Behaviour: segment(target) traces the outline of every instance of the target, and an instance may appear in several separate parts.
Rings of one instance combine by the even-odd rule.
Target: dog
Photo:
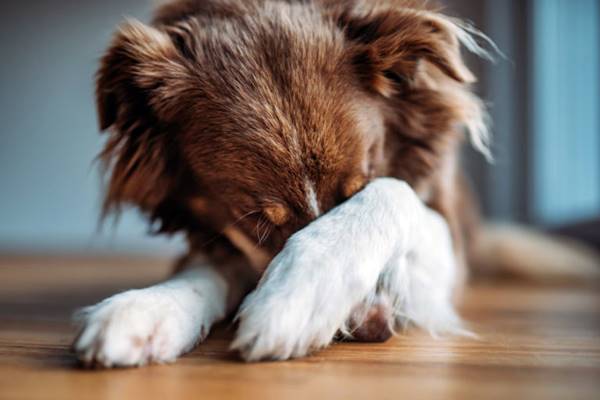
[[[338,338],[381,342],[410,322],[435,334],[468,334],[454,308],[453,297],[466,280],[467,265],[499,257],[498,246],[507,235],[492,235],[479,220],[477,208],[460,167],[460,148],[467,139],[485,156],[491,158],[485,106],[470,88],[475,78],[463,61],[461,47],[485,58],[492,58],[493,43],[471,25],[445,15],[429,2],[406,0],[174,0],[159,7],[150,26],[131,19],[120,27],[102,60],[97,77],[97,105],[101,130],[109,130],[109,138],[101,155],[108,177],[103,214],[117,212],[125,205],[133,205],[145,213],[157,234],[184,233],[189,245],[189,253],[178,262],[173,277],[156,286],[124,292],[80,311],[82,328],[72,347],[83,364],[118,367],[171,362],[203,341],[215,323],[234,313],[239,324],[232,347],[247,361],[282,360],[305,356]],[[564,249],[587,276],[596,274],[594,256]],[[564,273],[563,265],[550,270],[557,277]]]

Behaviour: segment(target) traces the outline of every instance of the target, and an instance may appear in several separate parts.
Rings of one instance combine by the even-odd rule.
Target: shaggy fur
[[[451,290],[464,274],[465,255],[473,254],[471,238],[478,221],[459,167],[459,148],[467,135],[476,148],[489,157],[484,107],[468,86],[476,80],[461,59],[461,45],[483,57],[490,56],[477,42],[486,38],[473,28],[444,15],[426,2],[405,0],[174,0],[159,8],[151,25],[129,20],[119,29],[101,62],[97,83],[97,103],[101,129],[110,133],[101,158],[108,174],[104,213],[116,212],[124,205],[136,206],[148,216],[156,233],[184,232],[189,243],[189,254],[178,264],[182,274],[161,285],[141,291],[123,293],[87,310],[84,328],[74,347],[83,361],[108,366],[172,360],[203,338],[213,322],[235,310],[272,261],[257,290],[243,304],[235,347],[248,359],[299,357],[330,342],[336,332],[362,340],[383,340],[406,319],[434,331],[459,329],[450,301]],[[376,249],[388,249],[390,254],[367,258],[363,257]],[[384,183],[372,183],[378,177],[397,178]],[[316,267],[320,260],[329,260],[328,267]],[[395,257],[390,246],[400,249]]]
[[[281,249],[287,237],[316,218],[305,202],[309,181],[323,213],[350,197],[375,176],[392,176],[409,182],[431,205],[449,219],[457,236],[463,229],[454,212],[459,176],[456,153],[465,128],[469,128],[474,142],[484,150],[486,135],[481,104],[466,85],[474,79],[461,60],[459,42],[466,34],[456,23],[413,1],[177,1],[159,8],[152,27],[131,20],[121,27],[102,62],[98,77],[98,106],[102,130],[110,128],[111,137],[101,156],[111,174],[105,204],[106,213],[132,203],[149,215],[157,232],[185,231],[193,249],[219,253],[235,251],[221,232],[233,223],[272,257]]]

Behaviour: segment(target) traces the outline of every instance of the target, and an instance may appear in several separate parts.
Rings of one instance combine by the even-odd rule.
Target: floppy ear
[[[109,175],[104,207],[104,214],[119,208],[124,203],[136,205],[156,219],[155,214],[167,197],[178,172],[172,169],[172,157],[176,154],[172,126],[182,106],[182,95],[194,85],[189,85],[190,75],[186,66],[186,61],[169,34],[132,20],[120,28],[103,58],[97,76],[96,98],[100,129],[110,131],[110,137],[100,157]]]
[[[343,30],[349,43],[348,49],[351,62],[360,79],[368,89],[390,100],[401,118],[403,113],[411,112],[403,117],[405,133],[409,136],[417,137],[452,129],[457,126],[465,127],[475,148],[491,160],[487,114],[483,103],[470,89],[468,84],[475,82],[475,78],[464,63],[461,53],[461,46],[483,58],[493,60],[492,54],[478,44],[478,39],[490,46],[495,53],[502,54],[490,39],[473,27],[456,19],[431,11],[409,8],[378,6],[376,2],[359,4],[363,6],[343,10],[337,14],[336,21]]]
[[[358,8],[343,11],[338,18],[338,24],[344,31],[351,44],[350,50],[353,64],[359,74],[371,89],[386,97],[392,96],[399,83],[411,82],[415,76],[421,62],[426,61],[432,64],[449,77],[459,83],[472,83],[476,79],[463,62],[460,49],[461,42],[467,45],[471,50],[485,52],[477,44],[469,33],[454,20],[436,13],[405,8],[376,8],[369,10]]]

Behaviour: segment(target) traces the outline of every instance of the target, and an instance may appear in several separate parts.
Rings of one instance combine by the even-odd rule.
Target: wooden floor
[[[507,284],[474,286],[464,297],[462,312],[481,339],[433,339],[420,332],[412,332],[383,344],[338,344],[309,358],[288,362],[245,364],[227,350],[232,331],[225,325],[196,350],[173,365],[155,366],[133,370],[89,371],[79,369],[68,350],[75,331],[69,322],[69,314],[77,307],[92,303],[118,290],[149,284],[167,275],[167,262],[147,260],[21,257],[0,256],[0,399],[7,399],[213,399],[217,398],[270,399],[419,399],[423,398],[448,399],[600,399],[600,292],[598,288],[536,287]]]

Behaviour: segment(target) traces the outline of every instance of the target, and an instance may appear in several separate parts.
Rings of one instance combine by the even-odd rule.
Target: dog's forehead
[[[353,85],[345,45],[344,35],[334,22],[324,17],[316,10],[305,7],[279,6],[256,16],[213,21],[210,29],[202,34],[202,52],[198,73],[203,77],[206,96],[198,106],[197,121],[202,128],[195,131],[198,137],[209,137],[210,143],[203,139],[194,154],[204,154],[198,161],[201,173],[231,188],[233,197],[240,188],[289,204],[304,204],[311,214],[317,215],[330,206],[328,198],[344,183],[339,181],[367,172],[366,160],[370,141],[364,137],[373,132],[379,118],[360,96],[367,96]],[[206,173],[206,162],[221,166]]]
[[[205,76],[208,86],[217,86],[223,95],[227,95],[232,103],[247,104],[249,100],[254,107],[257,101],[272,105],[274,100],[301,100],[309,96],[324,96],[340,85],[345,54],[343,34],[335,24],[321,15],[318,10],[307,7],[280,4],[269,7],[267,2],[265,9],[253,15],[244,15],[234,18],[213,21],[206,31],[197,33],[202,37],[200,44],[202,56],[199,62],[200,74]]]
[[[202,89],[205,95],[198,106],[197,121],[204,124],[217,141],[241,141],[243,149],[265,149],[271,154],[281,153],[292,157],[299,156],[319,159],[329,157],[341,143],[349,144],[348,136],[355,136],[359,117],[354,106],[356,93],[352,91],[348,68],[344,63],[345,52],[343,35],[333,22],[326,19],[318,11],[308,7],[286,6],[279,5],[254,16],[246,16],[214,22],[207,31],[202,33],[201,54],[196,71],[202,78]]]

